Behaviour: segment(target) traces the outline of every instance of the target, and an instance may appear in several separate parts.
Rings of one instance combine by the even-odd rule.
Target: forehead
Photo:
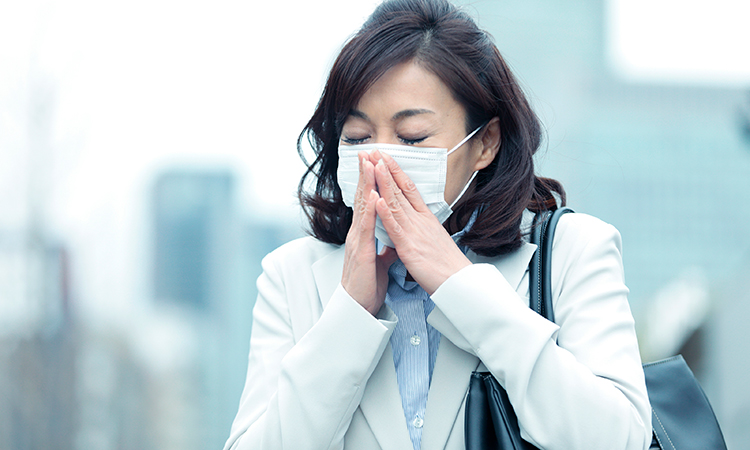
[[[449,88],[433,73],[414,61],[410,61],[394,66],[383,74],[364,94],[354,108],[371,118],[393,118],[401,111],[414,110],[428,110],[434,112],[437,118],[454,118],[458,116],[463,117],[464,113],[462,106],[455,100]]]

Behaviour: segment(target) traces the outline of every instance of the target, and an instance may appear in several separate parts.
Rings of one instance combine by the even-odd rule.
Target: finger
[[[381,196],[385,201],[390,209],[396,220],[403,221],[408,220],[406,210],[413,209],[408,201],[403,195],[401,191],[394,181],[383,160],[380,160],[376,167],[376,178],[380,191]]]
[[[375,149],[368,155],[373,164],[377,164],[377,163],[381,158],[382,160],[382,155],[380,151],[377,149]]]
[[[398,247],[400,243],[404,242],[404,229],[395,218],[393,213],[385,199],[381,197],[376,203],[376,210],[377,214],[380,218],[383,225],[394,244]]]
[[[380,198],[377,192],[371,189],[367,199],[364,203],[365,206],[363,211],[364,213],[361,221],[360,222],[360,228],[365,237],[371,238],[374,242],[374,233],[376,221],[376,203]]]
[[[364,157],[363,152],[358,152],[358,164],[359,174],[357,187],[355,193],[354,203],[353,208],[353,221],[356,222],[358,221],[358,216],[360,207],[363,201],[365,191],[364,188],[364,174],[363,167]]]
[[[371,191],[376,189],[375,167],[373,163],[366,159],[363,162],[364,184],[365,193],[369,193]]]
[[[357,206],[358,212],[358,221],[353,220],[347,235],[347,244],[351,243],[355,247],[363,250],[367,250],[367,254],[375,254],[375,230],[377,213],[376,212],[376,201],[380,198],[376,191],[371,190],[369,195]]]
[[[429,212],[429,210],[412,180],[408,176],[400,167],[396,161],[389,154],[382,154],[382,158],[396,184],[402,192],[403,196],[407,199],[414,209],[420,212]]]
[[[355,196],[353,212],[353,221],[355,222],[359,221],[359,215],[362,214],[369,192],[375,188],[375,184],[374,167],[370,161],[366,152],[362,151],[358,153],[359,169],[359,175],[357,188]]]

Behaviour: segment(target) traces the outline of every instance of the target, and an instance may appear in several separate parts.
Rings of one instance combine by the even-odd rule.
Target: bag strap
[[[554,323],[554,313],[552,305],[551,274],[551,256],[555,230],[560,217],[564,214],[575,212],[566,206],[553,212],[547,211],[537,213],[532,226],[531,243],[536,244],[537,248],[529,264],[530,300],[530,308]]]

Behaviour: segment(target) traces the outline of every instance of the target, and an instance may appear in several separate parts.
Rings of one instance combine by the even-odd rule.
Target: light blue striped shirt
[[[424,418],[429,388],[440,341],[441,335],[437,330],[427,323],[426,319],[435,306],[428,294],[415,281],[406,281],[407,271],[402,261],[398,260],[389,268],[389,283],[385,301],[399,319],[390,339],[400,395],[409,434],[415,450],[420,450]],[[465,228],[452,236],[455,242],[468,230],[475,220],[476,214],[471,217]]]

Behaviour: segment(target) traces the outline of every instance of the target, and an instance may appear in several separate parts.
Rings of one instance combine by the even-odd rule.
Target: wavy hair
[[[342,128],[347,116],[368,89],[389,69],[403,62],[414,61],[433,73],[447,86],[466,112],[466,134],[495,117],[499,118],[501,137],[500,149],[492,162],[477,174],[473,191],[454,212],[459,223],[464,223],[473,211],[478,210],[476,221],[459,242],[480,255],[495,256],[513,251],[522,244],[521,221],[524,209],[536,211],[557,209],[557,198],[565,205],[565,192],[559,181],[535,176],[533,156],[541,144],[541,125],[519,85],[489,35],[478,27],[471,17],[445,0],[387,0],[378,6],[359,31],[346,43],[334,63],[316,110],[298,138],[298,151],[307,167],[298,187],[299,200],[309,221],[311,234],[321,241],[339,245],[344,243],[352,221],[352,209],[345,205],[337,181],[338,145]],[[306,138],[314,151],[315,159],[310,163],[303,155],[302,144]]]

